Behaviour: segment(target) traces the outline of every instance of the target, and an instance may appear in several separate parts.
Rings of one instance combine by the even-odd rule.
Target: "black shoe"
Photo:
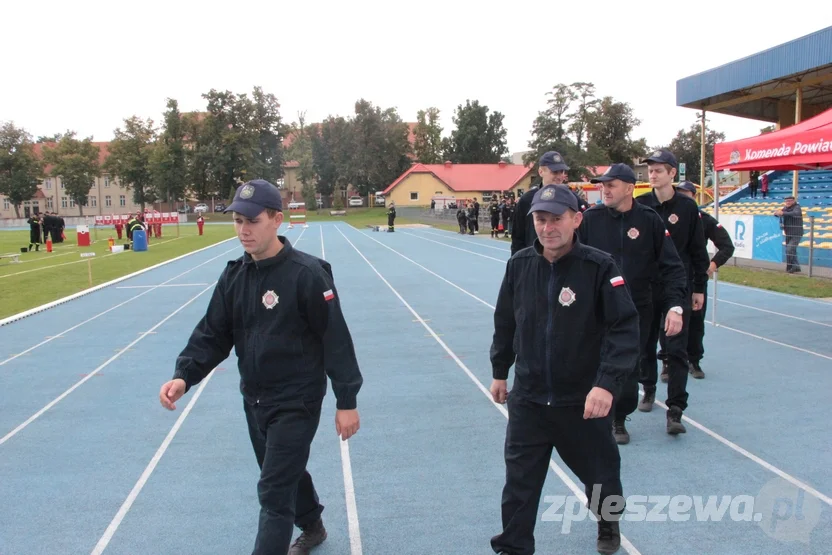
[[[701,368],[698,362],[689,362],[689,371],[692,376],[696,379],[705,379],[705,374]]]
[[[599,520],[598,525],[597,552],[606,555],[616,553],[620,547],[620,531],[618,522],[608,522]]]
[[[615,438],[617,444],[628,444],[630,440],[630,436],[625,426],[625,422],[626,418],[620,419],[616,418],[613,423],[613,434]]]
[[[686,427],[681,423],[682,414],[682,410],[672,405],[667,412],[667,433],[673,435],[681,433],[686,433]]]
[[[638,410],[642,412],[651,412],[655,401],[655,391],[645,390],[644,396],[638,406]]]
[[[290,548],[288,555],[308,555],[313,548],[321,544],[327,537],[327,533],[320,518],[316,522],[303,529],[302,533]]]

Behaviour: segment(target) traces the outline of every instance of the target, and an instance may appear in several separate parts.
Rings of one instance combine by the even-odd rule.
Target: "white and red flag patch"
[[[613,287],[618,287],[616,286],[624,285],[624,280],[622,276],[616,276],[610,280],[610,284],[611,283]]]
[[[328,290],[323,293],[323,295],[325,300],[327,301],[332,300],[335,296],[332,290]]]

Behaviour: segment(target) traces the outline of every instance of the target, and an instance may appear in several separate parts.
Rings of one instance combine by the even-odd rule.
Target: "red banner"
[[[832,108],[812,118],[779,131],[737,141],[715,144],[715,165],[717,170],[808,170],[832,168]]]

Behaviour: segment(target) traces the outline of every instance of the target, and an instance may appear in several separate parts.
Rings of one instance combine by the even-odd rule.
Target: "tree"
[[[147,204],[151,204],[157,200],[156,191],[153,185],[153,175],[151,171],[150,159],[156,140],[156,132],[151,119],[145,120],[136,116],[124,120],[124,130],[117,128],[114,132],[114,138],[109,145],[109,155],[104,165],[104,170],[118,179],[121,185],[133,191],[133,199],[135,203],[140,205],[143,213]]]
[[[14,207],[16,216],[20,218],[20,205],[25,201],[32,199],[36,193],[38,181],[43,171],[43,164],[34,151],[31,135],[21,128],[16,128],[12,122],[7,122],[0,129],[0,194],[5,195]]]
[[[608,95],[600,101],[596,110],[589,120],[588,131],[589,140],[601,149],[605,154],[608,161],[614,163],[630,163],[635,158],[645,156],[647,149],[646,141],[642,139],[634,141],[631,137],[632,130],[641,123],[634,115],[628,103],[618,102]]]
[[[90,190],[94,183],[95,178],[100,174],[99,158],[100,150],[97,145],[92,144],[92,136],[79,141],[75,136],[75,132],[67,132],[54,147],[44,147],[43,152],[44,161],[52,166],[49,174],[59,176],[67,194],[79,207],[79,214],[83,217],[83,206],[87,204]]]
[[[185,192],[187,175],[184,140],[185,136],[185,125],[175,99],[167,99],[167,110],[164,114],[164,126],[160,137],[152,150],[149,158],[155,196],[164,199],[168,204],[183,197]]]
[[[675,156],[678,162],[685,163],[686,176],[694,181],[701,181],[701,124],[696,121],[686,130],[680,129],[667,147]],[[714,145],[718,142],[724,141],[726,137],[724,133],[709,128],[706,132],[706,170],[712,169],[714,162]],[[701,117],[701,113],[697,113],[697,120]]]
[[[576,82],[571,85],[574,98],[580,100],[576,111],[572,116],[572,121],[569,126],[568,130],[573,133],[576,146],[579,150],[583,148],[589,124],[593,114],[597,108],[599,101],[595,97],[595,87],[593,83],[583,82]]]
[[[414,136],[414,143],[413,147],[415,155],[416,161],[426,164],[438,164],[443,162],[442,127],[439,126],[439,120],[440,110],[434,107],[431,107],[426,110],[419,110],[417,114],[417,123],[413,130]]]
[[[506,141],[506,130],[503,125],[504,114],[496,111],[489,114],[489,107],[479,104],[478,100],[471,101],[467,100],[465,106],[459,105],[456,110],[453,121],[457,128],[452,132],[450,140],[446,145],[446,156],[454,163],[471,163],[491,164],[498,163],[503,155],[508,154],[508,149]]]
[[[249,179],[264,179],[274,184],[284,175],[282,142],[285,133],[279,110],[280,106],[275,95],[268,93],[264,93],[261,87],[255,87],[253,93],[253,102],[250,107],[251,111],[251,119],[249,123],[249,131],[253,146],[252,158],[246,173]],[[247,100],[243,94],[240,100]]]

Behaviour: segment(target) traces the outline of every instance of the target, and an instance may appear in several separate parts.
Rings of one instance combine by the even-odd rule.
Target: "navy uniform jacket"
[[[654,191],[636,197],[636,201],[641,203],[655,210],[662,218],[687,272],[688,280],[692,285],[692,293],[704,293],[708,278],[707,273],[709,262],[705,238],[697,204],[694,200],[680,193],[674,191],[674,196],[664,203],[659,202]]]
[[[664,311],[673,306],[685,306],[687,282],[685,269],[661,217],[653,210],[635,201],[631,210],[622,213],[602,205],[596,205],[584,212],[578,235],[584,244],[597,248],[611,255],[623,273],[635,304],[640,307],[652,301],[652,281],[661,287],[662,307]]]
[[[717,248],[717,251],[711,260],[718,268],[725,264],[733,255],[735,248],[729,234],[715,218],[707,213],[700,211],[704,234],[706,239],[712,241]]]
[[[186,346],[177,359],[174,378],[182,378],[189,388],[197,384],[235,348],[241,380],[240,388],[245,399],[253,404],[274,404],[286,401],[318,401],[326,395],[326,376],[331,379],[338,409],[355,409],[357,394],[363,383],[350,333],[343,315],[328,263],[294,248],[285,237],[278,237],[285,244],[278,256],[255,262],[248,254],[229,262],[219,279],[205,315],[197,325]]]
[[[506,380],[511,366],[515,365],[515,379],[511,393],[542,404],[557,406],[583,406],[590,390],[597,385],[617,397],[626,378],[636,366],[639,356],[639,330],[638,313],[613,258],[601,251],[582,244],[575,235],[575,244],[569,253],[551,265],[543,256],[540,242],[519,252],[508,260],[494,315],[495,331],[490,354],[494,379]]]

